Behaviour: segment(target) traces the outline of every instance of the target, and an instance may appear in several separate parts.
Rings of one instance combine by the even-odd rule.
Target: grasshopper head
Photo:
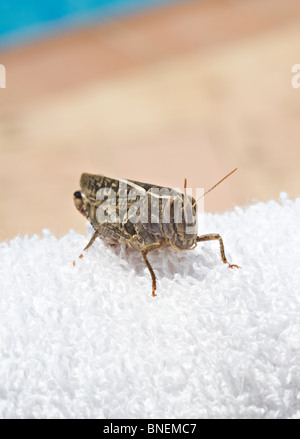
[[[74,202],[75,206],[80,213],[86,217],[87,217],[87,213],[86,204],[87,206],[86,199],[86,195],[81,191],[76,191],[73,195]]]

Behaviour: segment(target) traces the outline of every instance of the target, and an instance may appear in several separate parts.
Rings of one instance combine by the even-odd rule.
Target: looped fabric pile
[[[77,259],[92,233],[83,236],[72,231],[59,240],[45,229],[41,237],[16,237],[10,243],[0,243],[0,418],[300,418],[300,240],[299,228],[300,198],[291,201],[282,193],[280,202],[260,203],[221,214],[205,214],[198,234],[219,233],[223,238],[228,262],[240,265],[242,269],[230,269],[220,261],[218,242],[201,243],[195,250],[177,254],[168,249],[152,252],[149,257],[158,279],[157,297],[151,297],[151,278],[139,252],[121,247],[111,248],[98,238],[82,259]]]

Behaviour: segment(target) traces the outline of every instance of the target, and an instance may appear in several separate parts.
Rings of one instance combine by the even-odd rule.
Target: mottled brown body
[[[214,240],[219,240],[222,259],[224,263],[228,263],[225,254],[222,238],[216,234],[197,236],[197,204],[193,198],[172,189],[129,180],[115,179],[103,176],[84,173],[81,177],[80,182],[81,190],[74,193],[74,202],[77,209],[89,220],[95,231],[94,235],[84,250],[88,249],[98,236],[109,244],[124,244],[140,251],[149,270],[152,278],[152,295],[155,296],[156,284],[156,277],[152,267],[147,257],[148,253],[156,248],[169,247],[176,252],[194,249],[199,241]],[[136,222],[134,214],[130,214],[131,209],[138,199],[143,200],[141,206],[146,208],[146,217]],[[99,212],[107,198],[115,193],[115,199],[110,198],[111,204],[106,207],[105,222],[103,218],[99,221]],[[189,206],[190,216],[186,215],[184,209]],[[136,194],[135,200],[130,198],[132,191]],[[102,198],[98,199],[100,190]],[[155,205],[155,209],[150,208]]]

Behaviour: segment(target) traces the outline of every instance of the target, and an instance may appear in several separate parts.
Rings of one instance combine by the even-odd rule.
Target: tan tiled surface
[[[236,204],[244,205],[254,198],[265,200],[277,196],[281,190],[287,190],[292,198],[299,195],[300,90],[291,88],[291,66],[300,62],[300,5],[298,1],[243,0],[239,1],[213,0],[200,2],[185,2],[96,27],[84,29],[0,54],[0,62],[7,68],[7,88],[0,91],[0,240],[19,234],[38,232],[47,226],[60,235],[71,227],[83,230],[84,221],[73,208],[72,193],[77,187],[81,171],[95,172],[180,187],[187,176],[190,187],[210,186],[237,165],[240,171],[206,198],[206,209],[214,211],[231,208]]]

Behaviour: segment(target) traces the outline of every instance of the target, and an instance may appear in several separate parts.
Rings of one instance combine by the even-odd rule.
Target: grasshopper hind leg
[[[150,273],[152,280],[152,296],[155,297],[156,295],[155,290],[156,292],[156,276],[154,271],[147,257],[147,254],[151,251],[162,246],[162,244],[160,243],[154,243],[144,247],[141,251],[142,255],[145,262]]]
[[[223,262],[224,263],[228,264],[228,267],[231,268],[235,267],[236,268],[240,268],[239,266],[234,264],[230,264],[227,259],[225,254],[224,245],[222,237],[218,234],[209,234],[205,235],[197,236],[196,242],[200,242],[213,240],[217,240],[219,241],[221,257]]]

